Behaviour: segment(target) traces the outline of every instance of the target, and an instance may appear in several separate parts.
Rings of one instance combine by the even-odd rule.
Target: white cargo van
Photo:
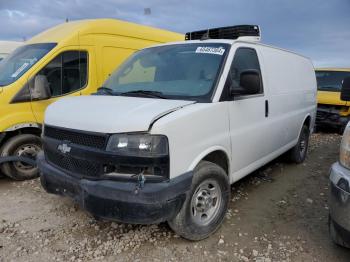
[[[106,82],[97,95],[63,99],[50,106],[46,112],[43,136],[44,152],[38,157],[42,186],[50,193],[70,196],[95,216],[130,223],[158,223],[167,220],[171,228],[182,237],[193,240],[200,240],[210,235],[219,227],[225,215],[230,198],[230,185],[288,150],[290,158],[298,164],[306,158],[309,135],[314,126],[316,107],[316,80],[313,66],[309,59],[288,51],[264,45],[259,43],[259,27],[246,25],[191,32],[186,35],[187,41],[156,46],[138,51],[121,66]]]
[[[0,41],[0,61],[2,60],[10,53],[18,47],[24,44],[20,42],[10,41]]]

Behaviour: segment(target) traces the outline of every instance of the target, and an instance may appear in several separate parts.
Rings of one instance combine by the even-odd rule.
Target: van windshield
[[[340,92],[341,90],[342,83],[345,78],[350,77],[350,72],[334,71],[316,71],[316,75],[317,81],[318,90],[323,91],[327,91]]]
[[[181,44],[162,46],[144,49],[136,53],[120,66],[105,83],[101,90],[108,91],[103,93],[114,95],[158,97],[172,99],[197,100],[198,101],[209,102],[221,70],[222,65],[229,50],[230,45],[219,43],[206,43],[192,44]]]
[[[32,44],[23,46],[18,48],[0,62],[0,86],[5,86],[11,84],[21,77],[24,73],[28,71],[32,66],[42,58],[51,50],[56,46],[56,43],[43,43],[39,44]]]

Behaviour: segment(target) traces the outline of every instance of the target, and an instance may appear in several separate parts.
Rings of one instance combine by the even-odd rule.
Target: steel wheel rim
[[[213,221],[216,217],[219,211],[222,204],[222,192],[218,182],[212,179],[208,180],[204,180],[195,190],[191,200],[191,215],[194,222],[198,225],[203,226],[207,225]]]
[[[40,151],[40,147],[38,145],[32,144],[26,144],[24,145],[23,145],[16,150],[14,155],[21,157],[25,157],[30,158],[34,160],[39,152]],[[35,169],[36,168],[26,163],[19,161],[13,163],[14,167],[18,170],[23,171],[27,171],[27,172]]]

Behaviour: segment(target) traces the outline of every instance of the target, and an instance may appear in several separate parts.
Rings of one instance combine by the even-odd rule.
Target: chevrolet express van
[[[22,45],[24,43],[12,41],[0,41],[0,61],[4,59],[7,55],[13,51],[18,47]]]
[[[144,47],[165,42],[183,40],[184,36],[176,33],[112,19],[99,19],[97,20],[83,20],[61,24],[34,37],[3,60],[0,65],[0,157],[14,156],[34,158],[41,147],[40,136],[44,113],[47,106],[61,97],[87,95],[96,91],[119,64],[134,52]],[[6,175],[15,179],[29,179],[38,175],[38,169],[21,161],[1,164],[1,171]],[[44,85],[48,87],[47,93],[38,94],[33,91],[37,85]]]
[[[343,81],[346,77],[350,77],[350,68],[327,68],[323,69],[316,69],[316,75],[318,86],[318,104],[316,122],[316,126],[329,126],[334,127],[339,129],[341,134],[349,120],[350,114],[350,103],[346,101],[341,101],[340,96],[341,86]]]
[[[230,185],[287,151],[291,159],[297,163],[303,162],[307,153],[309,135],[314,125],[316,109],[316,80],[313,66],[309,59],[291,52],[259,43],[259,27],[246,25],[208,30],[188,33],[185,41],[151,47],[137,52],[122,65],[104,84],[105,92],[92,96],[62,99],[48,107],[45,116],[45,125],[43,134],[44,152],[38,156],[38,165],[41,172],[41,182],[47,192],[70,196],[95,216],[130,223],[146,224],[167,221],[172,229],[182,237],[193,240],[204,239],[218,228],[224,218],[230,199]],[[42,89],[35,92],[46,92]]]

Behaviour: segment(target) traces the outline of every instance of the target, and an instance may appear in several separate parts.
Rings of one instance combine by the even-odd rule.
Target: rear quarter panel
[[[313,127],[316,113],[317,103],[316,99],[317,87],[315,74],[313,65],[309,59],[287,51],[265,46],[260,46],[259,49],[262,56],[262,62],[265,74],[264,78],[269,90],[268,96],[271,125],[271,132],[274,132],[276,137],[286,145],[292,142],[296,143],[303,123],[309,115],[311,118],[311,130]]]

